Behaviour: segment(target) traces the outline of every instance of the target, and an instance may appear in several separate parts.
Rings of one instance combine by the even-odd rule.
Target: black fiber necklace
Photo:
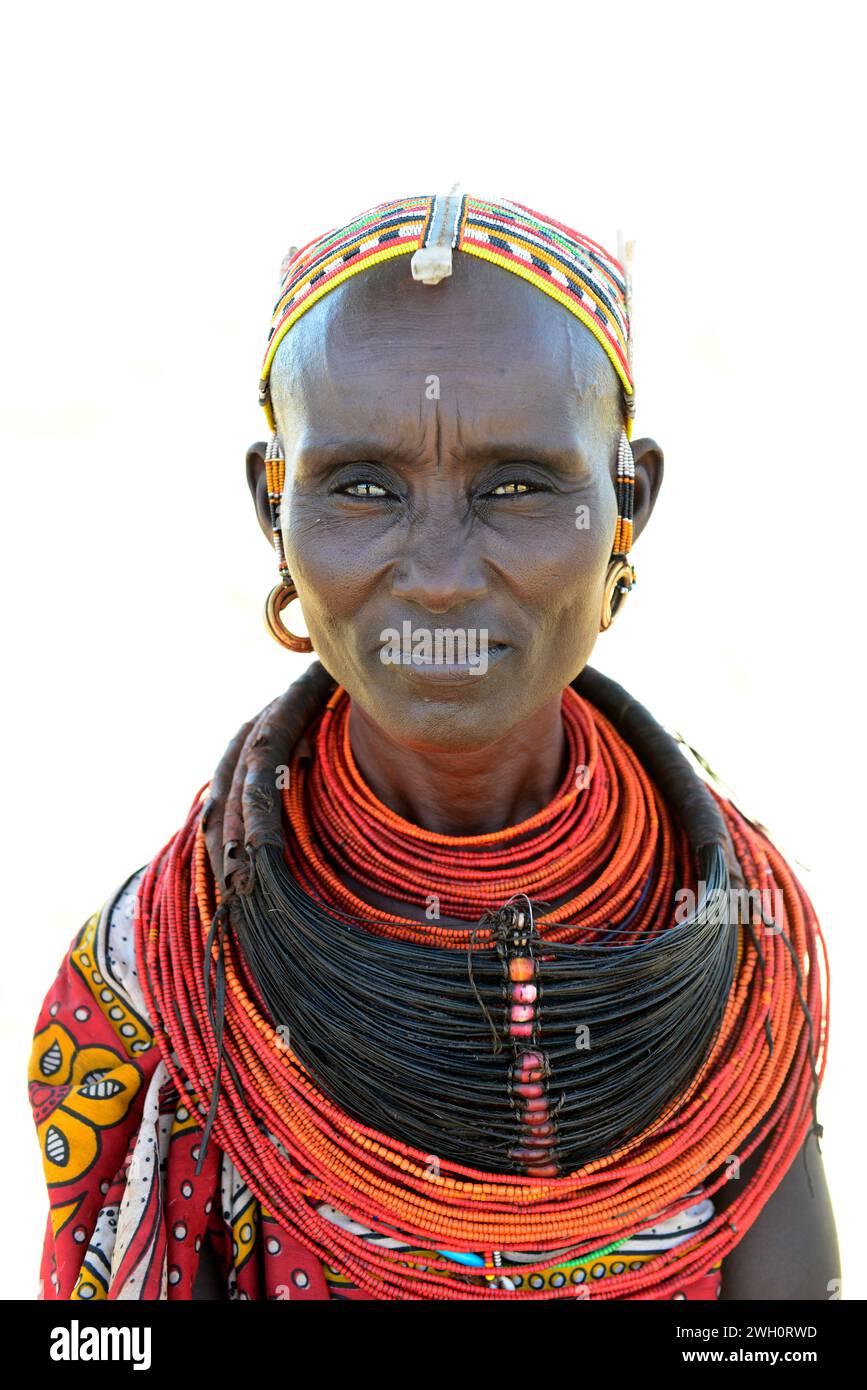
[[[249,725],[231,745],[213,783],[204,836],[245,968],[264,1009],[319,1088],[353,1118],[443,1160],[490,1172],[556,1175],[612,1153],[675,1111],[689,1095],[719,1032],[736,965],[738,932],[728,929],[730,843],[721,811],[670,735],[621,687],[587,667],[573,687],[606,716],[637,755],[688,838],[701,891],[695,912],[687,919],[634,944],[618,945],[610,930],[581,945],[548,942],[535,923],[545,906],[521,896],[493,907],[477,925],[491,934],[491,949],[457,951],[374,935],[363,921],[317,900],[296,881],[287,863],[275,768],[288,764],[297,741],[315,721],[335,684],[318,662],[270,710],[243,769],[237,759]],[[530,1022],[515,1025],[515,999],[531,1000],[519,1017]]]

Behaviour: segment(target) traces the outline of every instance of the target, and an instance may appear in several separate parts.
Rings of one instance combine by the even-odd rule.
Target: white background
[[[862,432],[864,280],[862,36],[853,5],[483,5],[445,3],[293,9],[286,5],[75,3],[7,9],[0,80],[3,154],[2,367],[4,686],[3,1020],[4,1297],[33,1295],[47,1203],[24,1084],[29,1040],[39,1005],[74,931],[123,878],[155,853],[176,829],[236,728],[290,681],[304,659],[285,656],[263,633],[260,612],[274,569],[245,490],[243,450],[264,433],[255,388],[283,252],[385,198],[463,187],[535,206],[616,248],[617,227],[635,238],[637,433],[656,436],[668,460],[658,512],[634,553],[640,585],[593,659],[695,744],[794,861],[825,922],[832,963],[831,1058],[821,1105],[826,1163],[837,1211],[847,1297],[863,1297],[863,935],[860,876],[864,869]]]

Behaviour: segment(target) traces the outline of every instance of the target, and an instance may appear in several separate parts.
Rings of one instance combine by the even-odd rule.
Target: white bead
[[[411,259],[411,268],[413,279],[425,284],[436,284],[452,274],[452,251],[450,246],[429,246],[416,250]]]

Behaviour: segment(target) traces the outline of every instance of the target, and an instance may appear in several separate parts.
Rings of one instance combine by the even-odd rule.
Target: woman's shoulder
[[[100,987],[100,1002],[108,1004],[108,989],[117,994],[144,1020],[148,1017],[144,994],[140,983],[136,947],[136,918],[139,889],[150,865],[144,865],[125,878],[84,926],[71,953],[90,975],[91,983]],[[83,949],[87,957],[86,962],[81,959]]]
[[[77,1058],[84,1048],[114,1049],[126,1061],[140,1063],[153,1046],[153,1032],[140,980],[136,948],[136,919],[138,892],[148,868],[146,864],[122,880],[100,907],[79,927],[45,996],[37,1021],[31,1057],[30,1080],[49,1086],[64,1078],[60,1074],[77,1067]]]
[[[147,1011],[139,980],[135,943],[136,939],[136,915],[139,889],[149,866],[145,865],[126,878],[121,885],[106,901],[100,914],[99,939],[106,967],[112,978],[145,1016]]]

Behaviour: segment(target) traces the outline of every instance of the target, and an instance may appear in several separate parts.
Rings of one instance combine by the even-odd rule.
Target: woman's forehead
[[[629,438],[634,412],[634,390],[631,365],[629,243],[624,247],[625,267],[593,239],[518,202],[477,198],[453,188],[448,195],[418,196],[383,202],[289,253],[281,268],[281,282],[259,380],[259,398],[272,432],[276,428],[269,376],[282,341],[307,313],[347,282],[395,260],[408,258],[413,283],[436,288],[453,275],[456,261],[478,260],[518,278],[577,318],[603,348],[623,387],[624,431]]]
[[[573,415],[573,407],[598,413],[601,403],[615,421],[621,413],[620,383],[604,351],[582,323],[528,284],[485,263],[464,258],[450,278],[435,286],[421,286],[408,279],[400,262],[390,261],[338,287],[305,316],[279,346],[271,371],[271,395],[277,416],[302,414],[309,419],[369,407],[387,412],[390,402],[405,408],[407,401],[455,400],[466,410],[485,413],[486,404],[497,413],[511,399],[510,416],[520,406],[532,416],[541,408]]]

